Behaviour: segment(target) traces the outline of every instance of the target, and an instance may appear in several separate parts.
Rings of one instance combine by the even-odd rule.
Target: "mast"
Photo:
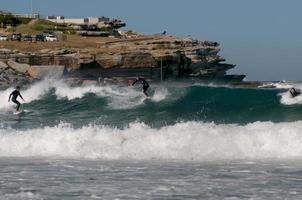
[[[30,5],[31,13],[31,17],[34,18],[33,7],[33,0],[30,0]]]

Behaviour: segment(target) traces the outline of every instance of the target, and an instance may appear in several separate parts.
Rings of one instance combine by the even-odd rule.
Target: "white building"
[[[47,18],[46,19],[55,23],[66,24],[74,24],[78,25],[85,24],[88,22],[88,18],[66,18],[63,16],[47,16]]]
[[[13,16],[23,18],[32,18],[39,19],[40,17],[40,15],[38,14],[13,14]]]
[[[55,23],[66,24],[85,25],[83,24],[92,25],[96,25],[101,22],[109,22],[110,20],[109,18],[103,17],[97,17],[79,18],[66,18],[63,16],[47,16],[47,18],[46,19]]]
[[[109,22],[110,20],[110,19],[103,16],[104,17],[88,17],[88,24],[93,25],[95,25],[102,22]]]

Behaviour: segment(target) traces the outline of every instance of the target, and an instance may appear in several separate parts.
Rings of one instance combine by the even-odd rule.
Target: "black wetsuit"
[[[293,98],[294,97],[295,97],[301,94],[302,93],[294,88],[292,88],[291,87],[290,92]]]
[[[24,100],[22,96],[18,90],[15,90],[10,94],[9,99],[9,101],[12,95],[12,103],[13,101],[16,105],[17,103],[17,109],[16,109],[18,112],[21,104],[18,100],[17,102],[17,97],[19,96]]]
[[[143,92],[147,97],[148,95],[146,91],[148,90],[149,86],[148,82],[144,79],[140,78],[139,78],[133,82],[132,85],[134,85],[138,82],[140,82],[142,84],[143,88]]]

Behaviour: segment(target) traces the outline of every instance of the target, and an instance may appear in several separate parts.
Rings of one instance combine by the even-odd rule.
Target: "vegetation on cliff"
[[[4,28],[8,25],[12,26],[16,26],[21,24],[25,24],[30,23],[28,22],[32,19],[20,17],[16,17],[10,13],[0,12],[0,28]]]

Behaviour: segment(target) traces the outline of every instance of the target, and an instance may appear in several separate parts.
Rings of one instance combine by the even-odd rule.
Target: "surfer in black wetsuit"
[[[132,83],[132,86],[139,82],[140,83],[142,84],[143,88],[143,93],[148,97],[149,96],[146,91],[148,90],[149,86],[148,82],[144,79],[139,77]]]
[[[17,99],[19,95],[23,101],[24,101],[24,100],[21,94],[20,93],[20,86],[17,86],[15,90],[9,95],[9,98],[8,102],[10,102],[10,98],[15,104],[17,104],[16,112],[17,110],[18,112],[21,104],[18,100],[17,102]]]
[[[293,98],[301,94],[301,91],[294,88],[291,88],[289,92],[290,92]]]

